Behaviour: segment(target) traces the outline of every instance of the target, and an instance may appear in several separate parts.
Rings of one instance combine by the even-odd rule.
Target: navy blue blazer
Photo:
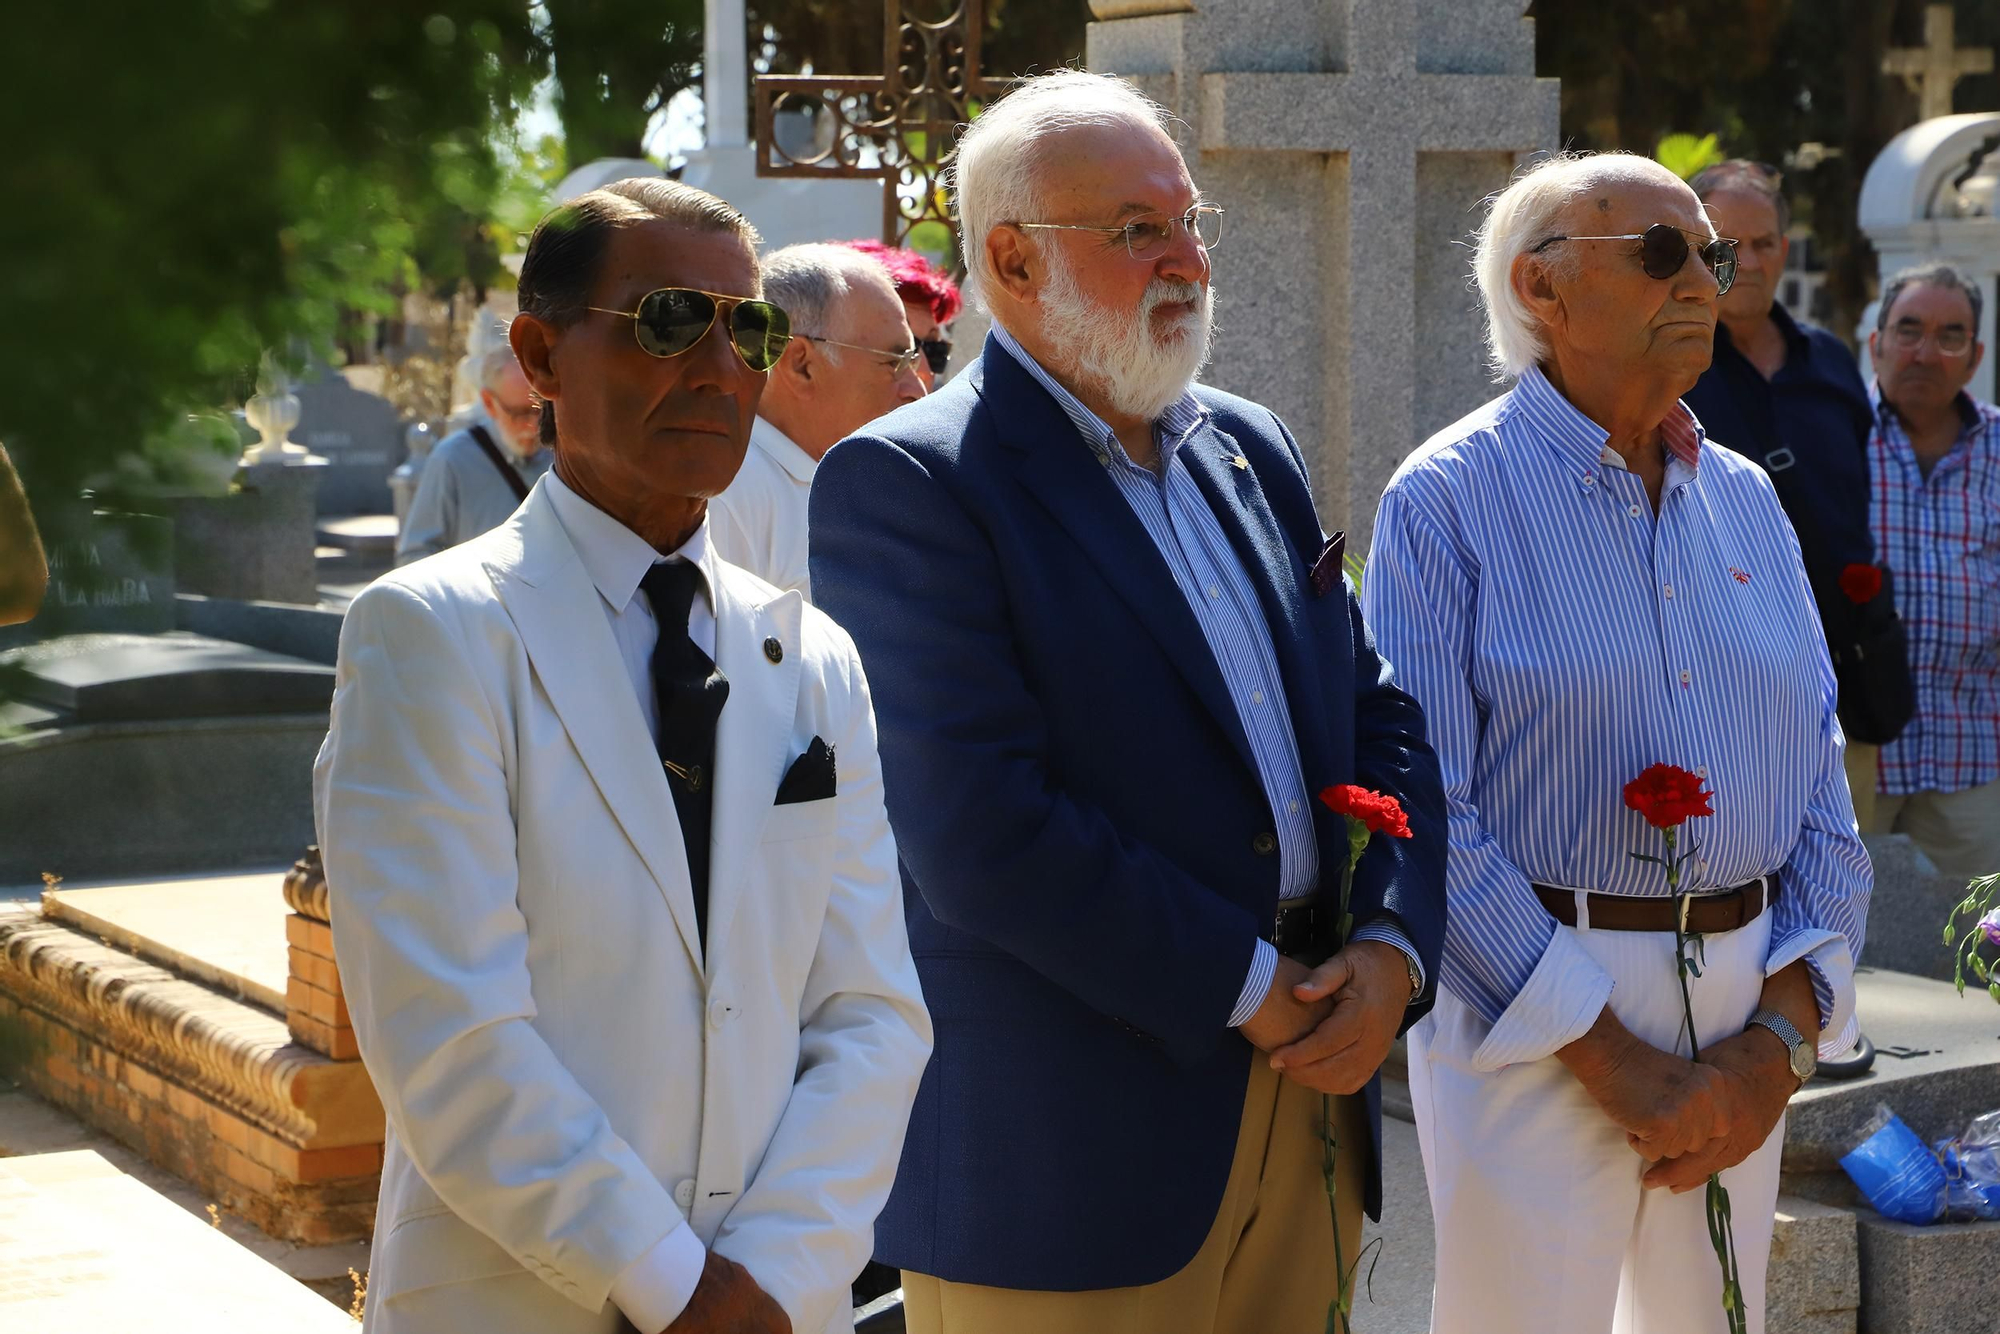
[[[836,446],[819,465],[809,504],[814,598],[856,639],[874,698],[889,814],[903,861],[910,941],[937,1033],[894,1188],[876,1231],[879,1261],[951,1281],[1036,1290],[1096,1289],[1161,1281],[1189,1262],[1214,1222],[1232,1160],[1253,1048],[1227,1023],[1260,936],[1272,928],[1280,886],[1271,811],[1219,668],[1162,555],[1056,401],[990,339],[979,365]],[[1350,781],[1398,795],[1411,816],[1412,840],[1377,839],[1358,870],[1352,907],[1358,922],[1393,918],[1436,978],[1444,931],[1445,799],[1417,703],[1392,685],[1344,582],[1316,597],[1307,575],[1323,541],[1299,449],[1272,413],[1241,398],[1197,388],[1211,418],[1179,451],[1255,584],[1276,647],[1308,792]],[[1320,860],[1331,888],[1347,853],[1340,821],[1315,803]],[[1379,1083],[1370,1083],[1367,1210],[1379,1214]],[[1429,986],[1408,1020],[1428,1011]]]

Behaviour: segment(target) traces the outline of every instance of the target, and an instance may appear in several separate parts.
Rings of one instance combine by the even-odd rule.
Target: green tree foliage
[[[552,65],[557,113],[562,122],[569,162],[580,165],[603,157],[643,158],[646,127],[677,93],[700,83],[704,0],[538,0],[539,36]]]
[[[1885,49],[1923,44],[1923,0],[1575,0],[1534,0],[1538,73],[1561,78],[1561,131],[1569,147],[1649,152],[1673,130],[1717,135],[1724,155],[1765,161],[1785,168],[1785,187],[1796,217],[1808,223],[1827,269],[1830,328],[1846,337],[1874,292],[1876,258],[1855,224],[1855,208],[1865,173],[1887,142],[1917,119],[1917,102],[1900,80],[1879,72]],[[1956,41],[1960,47],[2000,46],[2000,7],[1991,0],[1955,0]],[[1986,74],[1957,84],[1954,104],[1960,112],[2000,107],[2000,78]],[[1830,153],[1798,155],[1805,144],[1822,144]]]
[[[533,33],[520,0],[285,0],[181,0],[168,4],[99,7],[34,3],[9,11],[6,99],[17,112],[9,147],[7,204],[0,212],[0,368],[0,434],[24,470],[32,497],[62,497],[117,467],[173,451],[163,443],[186,434],[186,413],[240,402],[263,349],[327,344],[345,308],[383,308],[418,269],[446,284],[492,260],[479,235],[499,173],[492,142],[532,80]]]

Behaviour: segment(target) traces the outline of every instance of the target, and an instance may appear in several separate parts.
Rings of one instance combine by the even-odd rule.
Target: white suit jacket
[[[717,660],[731,687],[718,725],[706,958],[671,794],[597,593],[541,485],[502,527],[378,581],[354,601],[343,627],[331,727],[315,771],[316,814],[331,896],[334,940],[360,1049],[390,1124],[367,1304],[370,1334],[476,1329],[488,1334],[618,1330],[623,1318],[607,1297],[615,1279],[685,1219],[705,1245],[746,1266],[804,1334],[851,1328],[849,1284],[868,1258],[932,1035],[908,946],[866,682],[850,638],[823,614],[726,563],[714,592]],[[837,751],[837,797],[774,807],[779,779],[817,734]]]

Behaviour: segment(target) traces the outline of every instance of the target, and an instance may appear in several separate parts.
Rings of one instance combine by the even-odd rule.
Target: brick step
[[[276,1237],[315,1245],[367,1235],[379,1182],[385,1118],[361,1062],[338,1056],[352,1045],[324,922],[296,916],[285,919],[295,961],[313,972],[323,946],[330,988],[294,975],[287,984],[294,996],[288,1019],[135,956],[67,925],[47,920],[35,904],[0,904],[0,1072],[190,1181]]]

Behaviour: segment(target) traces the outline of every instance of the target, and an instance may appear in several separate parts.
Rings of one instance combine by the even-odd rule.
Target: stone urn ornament
[[[289,432],[299,424],[302,411],[301,401],[291,390],[288,378],[268,353],[262,361],[256,392],[244,404],[245,421],[262,437],[258,442],[246,448],[240,460],[240,466],[249,467],[267,464],[294,465],[305,463],[311,456],[307,448],[288,440]]]

